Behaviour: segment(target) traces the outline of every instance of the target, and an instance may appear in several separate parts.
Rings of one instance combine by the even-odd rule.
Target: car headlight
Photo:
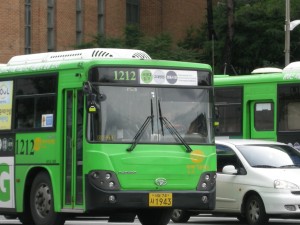
[[[295,189],[299,189],[299,186],[293,183],[287,181],[281,180],[275,180],[274,183],[274,188],[281,189],[290,189],[288,190]]]

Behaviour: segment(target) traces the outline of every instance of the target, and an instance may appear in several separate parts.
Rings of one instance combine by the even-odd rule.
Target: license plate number
[[[152,207],[171,207],[172,205],[172,193],[149,193],[149,206]]]

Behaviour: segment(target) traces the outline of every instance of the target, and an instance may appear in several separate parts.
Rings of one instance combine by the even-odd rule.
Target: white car
[[[265,225],[271,217],[300,218],[300,152],[289,146],[283,143],[255,140],[225,139],[216,141],[217,147],[217,166],[216,205],[215,210],[209,213],[219,214],[231,216],[235,216],[251,225]],[[172,218],[173,222],[186,222],[191,215],[201,213],[194,211],[187,211],[176,209],[173,213]]]

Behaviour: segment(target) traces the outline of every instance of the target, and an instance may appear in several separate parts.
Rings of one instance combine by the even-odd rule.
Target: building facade
[[[192,26],[197,28],[206,21],[207,9],[207,0],[10,0],[8,1],[0,1],[0,25],[1,29],[0,36],[0,63],[5,63],[14,55],[37,53],[51,51],[60,51],[74,49],[74,46],[91,41],[97,34],[101,34],[107,37],[122,37],[127,24],[138,24],[141,30],[145,35],[154,36],[164,32],[170,33],[174,41],[178,41],[184,37],[188,28]]]

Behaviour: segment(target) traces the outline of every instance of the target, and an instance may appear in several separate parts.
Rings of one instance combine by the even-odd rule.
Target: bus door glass
[[[64,186],[64,208],[82,208],[83,199],[82,186],[82,155],[83,123],[83,92],[80,90],[66,90],[64,97],[64,135],[65,163]]]
[[[274,139],[275,135],[274,104],[272,101],[251,101],[250,104],[250,138],[253,139]]]

